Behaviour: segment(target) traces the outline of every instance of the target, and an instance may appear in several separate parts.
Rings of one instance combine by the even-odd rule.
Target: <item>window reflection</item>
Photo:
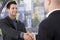
[[[44,18],[44,8],[43,1],[45,0],[32,0],[28,1],[28,4],[26,0],[14,0],[17,2],[18,6],[18,17],[17,15],[18,19],[18,20],[22,21],[25,25],[27,30],[31,31],[32,32],[37,33],[38,32],[38,28],[39,24]],[[1,19],[6,17],[7,15],[6,6],[4,6],[4,8],[2,10],[0,16],[1,14],[0,19]],[[1,8],[3,0],[2,2],[1,0],[0,4],[0,8]],[[9,0],[9,1],[10,1],[11,0]],[[7,2],[8,2],[8,1],[7,0]]]

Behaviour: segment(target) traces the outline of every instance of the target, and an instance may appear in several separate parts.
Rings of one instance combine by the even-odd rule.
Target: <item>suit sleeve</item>
[[[17,31],[7,25],[6,23],[0,22],[1,25],[0,26],[4,35],[6,35],[12,38],[18,39],[20,35],[21,32],[19,31]]]
[[[24,30],[22,31],[26,33],[26,29],[24,23],[22,23],[22,27],[24,27],[22,29]]]
[[[38,35],[38,39],[36,40],[53,40],[54,38],[54,21],[53,21],[49,19],[50,20],[46,20],[42,21],[40,25],[39,26]]]
[[[20,38],[23,38],[23,33],[26,33],[26,29],[24,23],[19,23],[22,25],[20,25],[22,32],[20,34]]]
[[[25,24],[20,21],[18,21],[19,29],[21,29],[23,33],[24,31],[26,34],[26,31]]]

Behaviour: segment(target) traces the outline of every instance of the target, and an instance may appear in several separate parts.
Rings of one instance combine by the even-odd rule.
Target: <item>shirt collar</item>
[[[53,12],[57,10],[60,10],[60,9],[55,9],[51,11],[45,16],[47,17]]]

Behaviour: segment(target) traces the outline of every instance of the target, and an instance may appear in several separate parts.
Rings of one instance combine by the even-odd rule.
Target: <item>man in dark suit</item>
[[[36,40],[60,40],[60,17],[59,19],[60,15],[60,0],[45,0],[44,7],[45,5],[45,11],[50,13],[47,14],[47,18],[43,20],[39,26],[38,35],[38,39]]]
[[[12,1],[8,3],[7,6],[8,16],[5,18],[1,20],[0,21],[0,27],[2,30],[3,36],[3,40],[32,40],[33,39],[32,34],[26,32],[25,26],[24,23],[23,23],[20,21],[16,20],[17,10],[17,3],[14,1]]]

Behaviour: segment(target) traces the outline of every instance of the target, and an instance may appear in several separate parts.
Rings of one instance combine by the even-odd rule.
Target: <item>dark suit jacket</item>
[[[36,40],[60,40],[60,10],[57,10],[53,12],[44,20],[43,20],[39,26],[38,39]]]
[[[18,39],[22,40],[24,39],[19,37],[21,32],[26,32],[25,26],[22,22],[18,21],[17,20],[17,24],[18,26],[16,31],[16,27],[15,29],[13,22],[7,15],[7,17],[1,20],[0,21],[1,26],[0,24],[0,26],[2,30],[3,35],[3,39],[6,40],[18,40]]]

